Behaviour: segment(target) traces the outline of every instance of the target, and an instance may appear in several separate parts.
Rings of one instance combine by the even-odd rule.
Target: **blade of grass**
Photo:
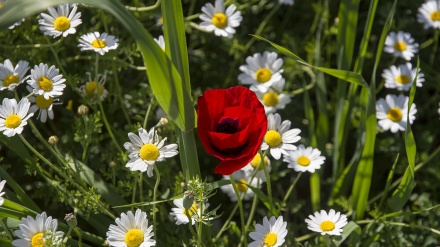
[[[362,218],[367,207],[368,201],[368,197],[371,183],[374,158],[374,151],[376,135],[376,113],[375,109],[376,99],[375,94],[376,88],[375,81],[377,68],[382,54],[384,43],[392,22],[396,6],[397,0],[395,0],[385,23],[378,45],[375,63],[373,69],[370,88],[363,88],[361,94],[361,103],[364,108],[362,112],[361,125],[362,130],[365,129],[364,137],[365,135],[365,143],[354,181],[352,190],[353,204],[353,217],[358,220]]]
[[[413,103],[416,91],[416,83],[418,75],[420,65],[420,61],[418,58],[417,63],[417,69],[416,75],[413,81],[409,96],[408,109],[407,107],[408,112],[406,129],[405,134],[405,147],[407,155],[408,162],[408,166],[405,171],[404,175],[399,185],[388,202],[388,206],[394,211],[400,211],[409,199],[412,191],[415,185],[414,177],[415,167],[416,149],[416,145],[410,123],[409,119],[409,115],[411,107]]]

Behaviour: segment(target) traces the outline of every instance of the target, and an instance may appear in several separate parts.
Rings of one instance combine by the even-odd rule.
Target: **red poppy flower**
[[[199,137],[207,152],[221,160],[215,169],[215,173],[219,174],[228,175],[240,169],[248,164],[254,157],[258,151],[263,138],[267,129],[267,118],[265,114],[264,106],[260,102],[254,92],[244,87],[237,86],[226,89],[217,89],[205,91],[203,95],[198,98],[198,129]]]

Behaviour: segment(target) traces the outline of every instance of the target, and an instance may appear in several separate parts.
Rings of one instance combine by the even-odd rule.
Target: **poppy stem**
[[[263,154],[260,149],[260,154],[262,158],[261,159],[263,163],[263,166],[261,163],[260,166],[262,165],[263,167],[264,172],[266,179],[267,187],[267,191],[269,199],[270,209],[270,215],[273,215],[273,211],[274,211],[273,207],[273,203],[271,186],[270,177],[268,173],[266,165],[264,165],[264,161],[265,158],[269,150],[268,148]]]
[[[246,227],[244,219],[244,212],[241,198],[238,191],[237,186],[233,177],[230,174],[230,180],[233,188],[236,195],[239,208],[240,212],[240,216],[242,231],[242,236],[245,236],[246,234]],[[248,238],[244,237],[242,239],[244,242],[244,246],[248,246],[247,243],[247,239]],[[239,244],[238,246],[241,246],[241,240]]]

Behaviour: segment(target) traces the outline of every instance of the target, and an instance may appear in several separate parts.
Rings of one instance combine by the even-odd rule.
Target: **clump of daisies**
[[[79,46],[81,51],[89,50],[93,50],[101,55],[103,55],[110,50],[113,50],[117,48],[119,44],[118,45],[119,40],[112,35],[108,35],[107,33],[92,32],[92,33],[85,34],[80,37],[78,48]]]
[[[117,247],[126,246],[137,246],[148,247],[156,245],[156,241],[152,238],[154,235],[153,230],[153,226],[148,224],[147,214],[139,209],[137,209],[134,215],[130,210],[126,213],[121,213],[120,217],[115,220],[116,225],[111,224],[106,234],[108,243],[111,246]]]
[[[411,125],[415,119],[415,115],[417,111],[415,104],[412,104],[409,113],[408,110],[408,105],[409,97],[402,95],[397,96],[390,94],[384,98],[380,98],[376,103],[376,114],[378,121],[378,125],[384,130],[389,130],[393,133],[396,133],[398,131],[405,131],[407,124],[408,117]]]
[[[393,65],[388,69],[384,69],[382,76],[385,80],[384,87],[389,88],[395,88],[399,90],[409,91],[417,74],[416,85],[418,87],[422,87],[425,80],[424,78],[424,74],[420,72],[420,69],[412,68],[411,63],[407,62],[408,63],[402,64],[397,67]]]
[[[343,227],[348,223],[346,215],[340,213],[335,211],[334,209],[330,209],[329,213],[323,210],[319,212],[315,212],[314,215],[309,215],[309,218],[305,220],[308,229],[315,232],[321,233],[321,235],[335,235],[340,236],[343,231]]]
[[[173,157],[178,154],[177,148],[177,144],[170,144],[165,146],[166,137],[160,140],[156,130],[152,127],[148,132],[144,129],[140,127],[138,131],[139,135],[130,132],[128,135],[130,142],[126,142],[124,145],[125,149],[129,152],[129,157],[130,159],[126,165],[131,171],[135,171],[146,172],[149,177],[153,177],[153,171],[155,163],[163,161],[167,158]]]
[[[20,60],[15,67],[14,67],[12,63],[9,59],[5,59],[4,63],[0,63],[0,91],[7,89],[11,91],[13,91],[18,85],[22,83],[27,79],[26,74],[26,73],[29,69],[29,62]]]
[[[46,212],[41,213],[43,214],[38,214],[35,219],[30,216],[21,219],[21,223],[19,225],[19,229],[13,233],[19,238],[12,241],[12,245],[17,247],[28,246],[62,246],[62,238],[64,234],[62,231],[57,231],[58,222],[57,219],[52,219],[51,215],[48,218]]]
[[[76,33],[76,27],[82,23],[81,16],[80,12],[77,13],[77,4],[62,4],[56,8],[50,7],[48,9],[49,14],[43,13],[41,15],[42,19],[39,20],[40,30],[44,32],[44,35],[52,36],[55,38],[62,35],[64,37],[68,36],[67,35]]]
[[[408,33],[401,31],[396,32],[391,32],[387,35],[385,43],[384,51],[392,54],[396,57],[400,57],[408,61],[418,52],[418,45],[412,37],[410,33]]]
[[[282,80],[282,75],[283,69],[281,69],[283,62],[282,58],[278,58],[276,52],[271,52],[265,51],[263,54],[257,53],[252,56],[248,56],[246,59],[246,65],[242,65],[238,68],[244,73],[239,74],[238,79],[241,83],[246,85],[250,85],[254,87],[262,93],[266,93],[271,86],[276,82]]]
[[[438,1],[426,1],[426,2],[422,4],[420,8],[418,10],[417,18],[418,22],[422,23],[423,24],[425,29],[433,28],[436,29],[440,29],[440,5]]]
[[[261,146],[261,149],[264,150],[270,149],[270,154],[277,160],[281,158],[281,153],[285,156],[289,156],[289,151],[297,150],[297,147],[292,144],[300,140],[301,138],[298,134],[302,131],[296,128],[294,129],[290,129],[292,123],[288,120],[281,121],[281,116],[277,113],[273,114],[269,114],[267,118],[268,120],[268,127]]]
[[[215,7],[210,3],[205,4],[202,8],[202,13],[199,17],[202,21],[199,25],[201,28],[209,32],[213,32],[217,36],[221,36],[225,37],[232,38],[235,33],[235,28],[239,26],[242,19],[241,12],[236,10],[237,7],[232,3],[225,11],[224,0],[215,0]]]
[[[266,217],[263,218],[263,225],[257,223],[255,227],[256,231],[249,234],[249,235],[253,241],[247,246],[252,247],[257,247],[266,246],[275,247],[282,246],[285,241],[285,238],[288,232],[287,229],[287,222],[283,220],[282,215],[277,218],[273,216],[269,219]]]
[[[289,152],[289,156],[284,156],[283,162],[284,161],[288,163],[288,168],[291,168],[298,172],[305,172],[307,171],[311,173],[315,172],[315,170],[320,169],[322,164],[324,164],[325,158],[324,156],[321,156],[321,152],[317,149],[310,147],[305,148],[305,145],[299,145],[296,150]]]
[[[29,112],[30,104],[29,100],[27,98],[23,98],[18,102],[14,99],[4,98],[0,107],[0,131],[8,137],[12,137],[16,134],[21,134],[25,125],[27,125],[27,120],[34,115]]]

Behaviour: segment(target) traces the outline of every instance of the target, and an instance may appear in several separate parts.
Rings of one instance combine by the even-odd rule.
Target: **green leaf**
[[[408,166],[405,171],[404,175],[399,185],[394,192],[387,205],[394,211],[398,211],[402,209],[409,199],[411,195],[412,191],[415,186],[414,175],[416,152],[416,145],[414,137],[409,119],[409,115],[408,113],[407,120],[407,124],[405,134],[405,147],[407,155],[408,161]],[[409,113],[412,105],[413,103],[416,91],[416,83],[420,66],[420,61],[418,58],[417,63],[417,71],[410,91],[407,112]]]
[[[186,88],[185,89],[179,72],[168,57],[156,43],[151,35],[143,26],[119,1],[109,0],[47,0],[43,1],[27,0],[14,0],[7,3],[0,10],[0,29],[5,29],[22,18],[47,11],[48,7],[66,3],[75,3],[84,4],[102,9],[108,12],[118,19],[136,41],[141,52],[147,69],[147,73],[151,87],[156,98],[163,109],[173,120],[180,129],[187,130],[194,128],[194,116],[187,123],[186,120],[189,116],[185,117],[185,113],[194,114],[193,110],[189,113],[184,102],[188,102],[189,96]]]
[[[376,99],[375,94],[376,90],[375,81],[376,73],[383,49],[384,43],[392,22],[397,1],[395,0],[391,10],[390,11],[382,32],[376,54],[376,58],[372,74],[371,84],[368,89],[363,88],[361,92],[361,103],[364,108],[361,119],[361,128],[365,130],[365,142],[354,180],[352,192],[354,216],[358,220],[362,218],[366,210],[368,203],[368,199],[371,183],[374,160],[374,152],[377,128],[376,109],[375,110]]]
[[[364,79],[360,74],[354,72],[343,70],[314,66],[308,63],[290,51],[285,48],[270,41],[262,37],[257,35],[253,35],[253,36],[270,44],[279,51],[285,55],[292,58],[297,61],[297,62],[302,64],[313,68],[340,79],[366,87],[368,87],[368,85]]]

